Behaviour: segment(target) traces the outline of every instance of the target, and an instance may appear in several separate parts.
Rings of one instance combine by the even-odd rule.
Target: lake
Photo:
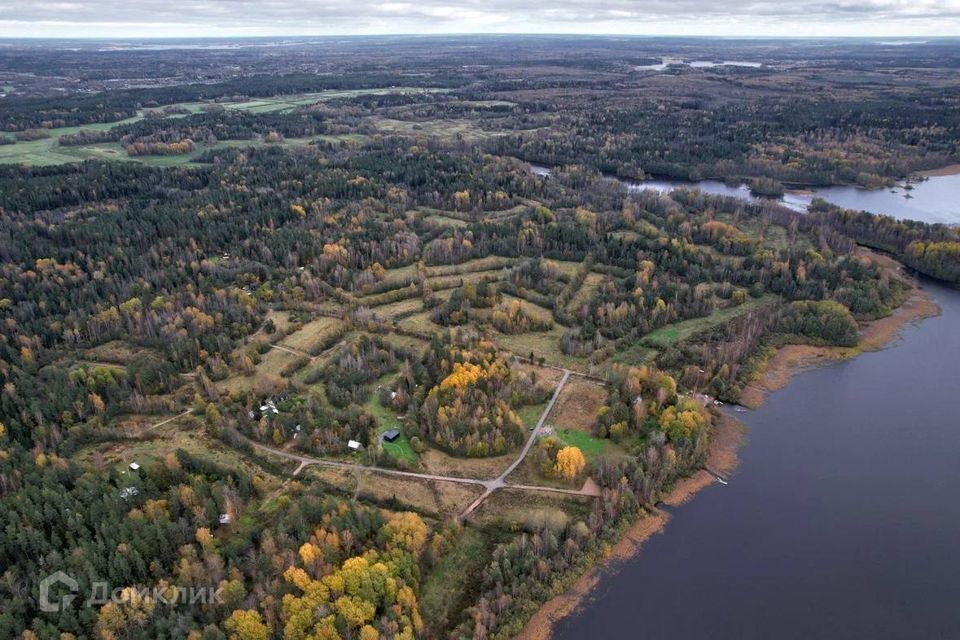
[[[680,640],[688,639],[733,640],[960,638],[960,611],[955,600],[960,592],[960,424],[953,401],[960,384],[960,292],[928,283],[924,284],[944,310],[942,315],[905,329],[899,342],[890,348],[802,373],[755,411],[734,414],[747,425],[748,441],[740,451],[741,463],[727,485],[713,484],[677,510],[662,535],[656,535],[617,571],[606,570],[585,608],[555,625],[555,640],[615,637]]]
[[[901,184],[893,189],[868,190],[850,186],[832,186],[809,189],[813,194],[786,193],[778,202],[795,210],[805,212],[814,197],[820,197],[834,204],[847,208],[892,216],[901,219],[910,219],[931,223],[960,224],[960,175],[932,176],[922,182],[915,183],[909,192]],[[694,182],[655,179],[640,181],[617,180],[631,190],[652,189],[665,192],[680,188],[697,188],[706,193],[733,197],[752,202],[763,201],[761,197],[752,195],[746,185],[729,185],[719,180],[706,180]],[[531,165],[531,169],[536,175],[550,176],[550,167]]]
[[[922,182],[915,183],[909,191],[902,184],[892,188],[871,190],[848,186],[815,187],[810,189],[813,195],[788,192],[778,201],[796,211],[805,211],[816,196],[841,207],[888,215],[901,219],[910,219],[931,223],[960,224],[960,175],[932,176]],[[707,180],[692,182],[668,180],[649,180],[639,182],[621,181],[631,190],[652,188],[664,192],[679,188],[697,188],[706,193],[735,197],[753,202],[762,201],[761,197],[752,195],[746,185],[729,185],[721,181]]]

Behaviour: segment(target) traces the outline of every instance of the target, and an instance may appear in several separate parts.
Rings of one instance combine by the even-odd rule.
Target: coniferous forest
[[[959,50],[936,42],[899,51],[856,45],[726,43],[759,67],[646,67],[666,55],[716,60],[711,41],[515,38],[509,52],[498,41],[476,36],[468,52],[451,39],[306,44],[284,56],[271,47],[138,55],[27,44],[0,51],[0,70],[28,73],[0,97],[0,492],[0,638],[172,638],[244,640],[346,638],[512,638],[538,608],[602,558],[630,524],[653,513],[664,492],[705,464],[722,403],[737,403],[772,349],[785,344],[856,348],[865,324],[890,315],[914,293],[918,274],[960,285],[960,232],[955,228],[842,209],[819,199],[803,213],[776,201],[785,189],[826,185],[887,186],[918,172],[960,162]],[[758,200],[710,196],[691,185],[668,192],[627,188],[618,180],[650,177],[747,183]],[[44,610],[44,578],[60,570],[77,582],[48,596],[76,595],[54,611]],[[199,68],[219,69],[231,63],[247,70],[191,83]],[[906,83],[896,69],[908,66],[925,81]],[[102,78],[129,78],[142,86],[103,85]],[[62,75],[76,79],[66,94],[54,88]],[[183,603],[204,587],[216,597]]]

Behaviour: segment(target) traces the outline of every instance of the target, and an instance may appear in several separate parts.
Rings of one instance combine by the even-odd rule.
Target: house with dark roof
[[[391,429],[383,433],[383,440],[386,442],[394,442],[400,435],[400,431],[396,429]]]

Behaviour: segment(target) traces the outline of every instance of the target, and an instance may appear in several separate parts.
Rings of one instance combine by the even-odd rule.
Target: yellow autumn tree
[[[584,469],[586,465],[585,459],[580,449],[573,446],[567,446],[562,448],[558,451],[554,470],[559,477],[569,480],[576,478]]]
[[[420,554],[426,542],[428,534],[427,526],[417,514],[410,512],[404,512],[396,516],[384,526],[384,531],[391,544],[401,546],[416,556]]]
[[[267,640],[270,634],[269,629],[264,623],[260,614],[254,610],[234,610],[224,624],[225,629],[229,632],[229,640]]]

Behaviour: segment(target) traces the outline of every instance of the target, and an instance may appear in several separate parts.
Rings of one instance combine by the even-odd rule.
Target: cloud
[[[476,32],[571,33],[767,35],[947,35],[960,33],[960,0],[559,0],[547,3],[525,0],[56,0],[46,1],[0,0],[0,36],[53,36],[76,37],[239,35],[313,35],[389,33],[472,33]]]

